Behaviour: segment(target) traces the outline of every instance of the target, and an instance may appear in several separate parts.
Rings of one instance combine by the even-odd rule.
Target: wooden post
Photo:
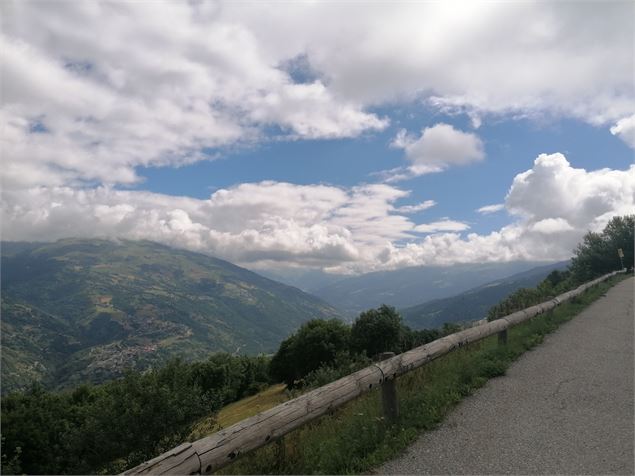
[[[384,377],[382,384],[382,402],[385,420],[391,423],[395,423],[398,417],[399,413],[395,379],[389,375]],[[380,354],[379,359],[381,361],[394,357],[395,353],[391,352],[385,352]]]
[[[286,456],[286,451],[285,438],[283,437],[277,440],[275,444],[276,444],[276,452],[275,450],[277,468],[279,473],[283,472],[282,470],[285,462]]]
[[[505,329],[498,332],[498,342],[499,346],[502,346],[507,344],[508,338],[508,331],[509,330]]]

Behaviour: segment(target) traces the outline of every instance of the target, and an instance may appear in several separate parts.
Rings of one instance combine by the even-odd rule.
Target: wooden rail
[[[504,344],[507,339],[507,329],[543,313],[580,294],[590,287],[615,275],[617,271],[582,285],[553,299],[489,322],[460,331],[377,363],[233,425],[214,434],[191,443],[185,443],[155,458],[125,472],[124,475],[148,474],[209,474],[229,464],[241,455],[275,441],[295,429],[335,409],[373,389],[383,386],[389,390],[382,392],[394,400],[394,381],[397,377],[415,369],[453,350],[495,334],[499,336],[499,343]],[[397,411],[396,400],[383,403],[393,412]]]

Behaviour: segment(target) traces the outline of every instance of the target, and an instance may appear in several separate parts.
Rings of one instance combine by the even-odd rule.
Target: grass
[[[286,390],[286,385],[282,384],[278,384],[270,387],[265,390],[254,395],[233,403],[223,408],[218,415],[218,423],[222,429],[275,406],[289,399]]]
[[[188,437],[188,441],[193,441],[220,430],[275,406],[289,399],[291,395],[287,392],[285,384],[273,385],[258,393],[227,405],[220,410],[217,415],[210,416],[203,419],[196,424]]]
[[[508,345],[499,347],[495,336],[453,352],[399,378],[397,383],[400,411],[399,421],[392,425],[385,421],[382,415],[380,395],[378,391],[371,392],[329,415],[325,416],[294,431],[275,444],[268,445],[247,455],[233,464],[220,470],[218,474],[352,474],[366,472],[399,454],[423,431],[434,429],[456,404],[482,386],[491,378],[504,375],[510,364],[526,351],[541,343],[545,336],[573,317],[625,277],[617,276],[594,287],[583,294],[545,314],[509,330]],[[238,402],[227,413],[227,421],[235,422],[232,418],[248,416],[254,405]]]

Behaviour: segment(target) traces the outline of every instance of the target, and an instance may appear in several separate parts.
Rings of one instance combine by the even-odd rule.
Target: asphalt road
[[[633,300],[635,279],[630,278],[609,290],[606,295],[545,339],[544,343],[524,355],[508,369],[506,376],[494,379],[458,406],[437,430],[424,434],[401,457],[386,464],[376,471],[386,474],[634,474],[634,317]]]

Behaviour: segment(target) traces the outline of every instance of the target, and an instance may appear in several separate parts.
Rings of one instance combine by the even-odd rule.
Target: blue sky
[[[318,183],[347,187],[378,181],[377,172],[404,165],[403,152],[388,146],[400,128],[415,132],[440,122],[450,124],[459,129],[473,131],[468,116],[440,114],[418,105],[414,107],[381,108],[377,114],[391,118],[391,126],[384,131],[353,139],[321,140],[272,140],[250,147],[210,150],[213,159],[176,169],[161,167],[142,168],[138,173],[146,178],[135,189],[174,195],[184,195],[205,199],[218,188],[228,188],[244,182],[257,182],[268,180],[308,185]],[[475,211],[482,206],[503,202],[513,179],[517,174],[530,169],[539,153],[563,152],[573,167],[591,170],[602,168],[627,169],[633,162],[633,150],[606,129],[595,127],[577,120],[560,120],[498,119],[485,123],[476,131],[485,143],[486,160],[441,172],[416,177],[399,184],[413,193],[401,200],[400,205],[413,204],[434,199],[439,205],[417,213],[426,221],[436,221],[448,217],[470,223],[472,232],[489,233],[510,222],[510,217],[505,212],[482,215]]]
[[[48,241],[71,236],[148,239],[221,257],[250,268],[273,271],[307,269],[346,274],[411,266],[520,260],[565,260],[588,230],[600,230],[612,216],[635,212],[635,177],[634,4],[626,1],[520,2],[305,2],[278,4],[264,2],[48,2],[12,0],[1,3],[0,53],[3,69],[0,121],[2,125],[2,239]]]

